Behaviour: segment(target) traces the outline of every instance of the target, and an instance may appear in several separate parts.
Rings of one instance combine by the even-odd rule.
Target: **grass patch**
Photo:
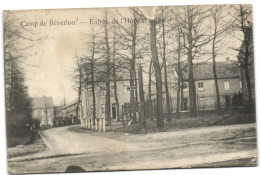
[[[19,145],[26,145],[34,143],[35,141],[41,139],[39,135],[38,134],[37,130],[31,130],[33,131],[29,131],[31,132],[27,134],[23,137],[17,137],[11,136],[7,136],[7,145],[8,149],[10,147],[15,147]]]
[[[31,137],[29,136],[25,136],[27,137],[7,137],[7,147],[14,147],[20,145],[25,145],[30,143],[31,139]]]
[[[231,111],[233,112],[229,112],[222,114],[224,115],[219,116],[215,114],[204,115],[202,116],[190,118],[182,118],[176,119],[178,118],[172,119],[170,122],[166,121],[164,122],[165,128],[164,126],[164,131],[168,131],[193,128],[199,127],[220,126],[226,125],[241,124],[252,123],[255,121],[252,121],[250,115],[252,114],[247,114]],[[116,129],[116,132],[130,133],[133,134],[139,134],[143,133],[143,131],[140,124],[138,123],[136,124],[132,124],[132,125]],[[146,125],[146,132],[149,133],[158,132],[156,125],[156,121],[147,120]]]
[[[14,146],[12,147],[7,148],[8,158],[19,157],[17,156],[22,156],[35,153],[41,151],[42,151],[45,149],[45,145],[38,133],[37,130],[33,130],[32,135],[32,136],[27,139],[22,138],[18,139],[11,139],[11,141],[16,141],[14,144],[13,142]],[[22,146],[17,146],[17,145],[21,145]],[[17,147],[14,147],[15,146]]]

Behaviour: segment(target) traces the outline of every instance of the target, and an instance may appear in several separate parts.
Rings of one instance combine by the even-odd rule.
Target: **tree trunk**
[[[165,28],[164,19],[162,22],[162,27],[163,31],[162,29],[163,45],[163,54],[162,59],[163,59],[164,75],[165,84],[166,100],[167,114],[167,118],[169,122],[171,119],[171,114],[170,116],[171,112],[170,104],[169,93],[168,87],[167,72],[166,57],[166,48],[165,33]]]
[[[113,77],[114,89],[114,93],[116,105],[117,112],[116,110],[117,116],[116,116],[117,118],[118,123],[120,120],[119,106],[119,102],[117,94],[117,78],[115,64],[116,66],[115,59],[115,53],[116,55],[115,46],[116,43],[115,38],[115,34],[114,32],[113,45],[113,59],[112,57],[113,61]]]
[[[188,57],[189,69],[189,92],[190,108],[190,112],[191,116],[195,116],[195,117],[197,116],[196,101],[196,92],[194,79],[193,74],[193,66],[191,53],[188,53]]]
[[[253,106],[252,105],[252,93],[251,82],[250,78],[249,65],[249,47],[248,49],[249,45],[247,40],[246,42],[246,46],[245,55],[245,74],[247,85],[248,93],[249,101],[249,105]]]
[[[138,91],[136,89],[135,94],[135,102],[137,106],[138,104]],[[137,87],[137,83],[138,79],[137,81],[136,70],[135,72],[135,82],[134,80],[135,84],[136,88]]]
[[[177,90],[177,98],[176,111],[176,117],[179,118],[179,114],[180,102],[180,78],[178,75],[178,80],[177,84],[178,82],[177,87],[178,85]]]
[[[215,56],[213,56],[213,72],[215,85],[217,100],[217,105],[218,115],[220,111],[219,111],[221,107],[220,104],[219,87],[218,89],[218,79],[216,69],[216,63]]]
[[[192,57],[193,40],[192,31],[193,27],[193,23],[192,18],[194,17],[190,14],[189,7],[188,10],[188,38],[187,36],[188,42],[188,64],[189,72],[188,76],[189,80],[189,97],[190,111],[190,115],[195,117],[197,116],[196,101],[196,92],[194,79],[193,74],[193,55]]]
[[[220,99],[219,90],[217,77],[216,66],[216,60],[215,62],[216,56],[215,49],[217,34],[217,21],[216,16],[213,16],[214,18],[213,17],[214,21],[214,32],[212,46],[212,50],[213,66],[213,73],[215,85],[216,94],[217,102],[217,113],[220,114],[220,110],[221,106],[220,103]]]
[[[134,107],[135,109],[134,100],[135,102],[134,95],[134,91],[132,90],[130,90],[130,111],[129,109],[130,115],[130,119],[133,120],[134,124],[136,121],[136,115],[134,115],[135,111]],[[132,69],[131,67],[130,74],[130,87],[133,87],[134,85],[134,79],[132,71]],[[132,60],[131,63],[132,65]]]
[[[78,123],[78,120],[79,116],[78,118],[79,114],[79,105],[81,97],[81,93],[79,91],[78,94],[78,98],[76,108],[76,123]]]
[[[136,37],[137,29],[137,25],[135,22],[133,25],[132,42],[132,58],[130,62],[131,66],[130,79],[130,86],[134,86],[136,82],[135,83],[136,79],[135,67],[136,51]],[[130,99],[131,109],[133,111],[131,111],[133,119],[133,123],[135,123],[137,122],[136,117],[136,104],[137,102],[135,97],[135,92],[131,90],[130,95],[131,95]],[[133,17],[135,20],[135,13],[133,10]]]
[[[216,69],[216,65],[215,56],[213,56],[213,71],[215,86],[216,92],[217,102],[217,106],[218,114],[221,112],[219,111],[221,108],[220,101],[220,97],[218,83]]]
[[[149,110],[150,110],[149,112],[150,116],[149,117],[152,121],[153,119],[153,111],[152,106],[151,91],[151,79],[152,71],[151,73],[152,69],[152,60],[150,61],[149,70],[149,82],[148,89],[149,93],[148,91],[149,95],[148,93],[149,98],[148,96],[149,100]]]
[[[183,91],[183,83],[184,83],[182,75],[182,70],[180,73],[180,80],[181,84],[180,88],[181,86],[180,91],[180,106],[181,104],[180,108],[182,112],[184,109],[183,96],[184,98]]]
[[[110,105],[110,50],[108,38],[107,24],[105,23],[105,36],[106,52],[106,95],[105,112],[105,118],[107,121],[109,126],[110,124],[111,126]],[[107,22],[107,10],[106,8],[105,15],[105,19]]]
[[[178,83],[177,87],[178,85],[177,90],[177,97],[176,112],[176,117],[179,118],[180,101],[180,97],[181,83],[181,76],[180,78],[181,74],[180,61],[180,57],[178,52],[178,70],[177,68],[178,76]]]
[[[158,54],[156,44],[156,24],[155,20],[150,20],[150,41],[151,47],[150,47],[152,55],[153,64],[155,72],[156,84],[156,88],[157,106],[157,126],[159,131],[162,131],[164,128],[164,119],[163,115],[162,98],[162,85],[161,70],[158,58]]]
[[[12,115],[13,109],[13,85],[14,79],[13,81],[14,77],[14,63],[13,58],[9,58],[11,59],[11,69],[10,82],[10,86],[9,99],[10,111]]]
[[[177,90],[177,97],[176,112],[176,117],[179,118],[180,101],[180,97],[181,81],[181,73],[182,75],[181,70],[182,72],[180,63],[181,51],[181,43],[180,38],[181,40],[180,31],[179,29],[178,31],[178,52],[177,67],[178,80],[177,84],[178,82],[177,87],[178,85]]]
[[[93,120],[95,123],[96,115],[96,102],[95,93],[95,89],[94,74],[94,55],[95,49],[94,51],[95,47],[93,42],[93,51],[91,61],[91,79],[92,93],[93,113]]]
[[[139,65],[138,70],[138,76],[139,88],[140,104],[139,111],[139,115],[141,123],[143,130],[144,133],[146,133],[146,124],[145,109],[144,93],[143,88],[143,82],[142,67],[143,66]]]
[[[78,64],[79,72],[79,84],[78,93],[78,97],[76,107],[76,121],[74,122],[78,123],[78,118],[79,112],[78,114],[79,109],[79,105],[81,96],[82,86],[82,71],[80,66],[82,65]]]

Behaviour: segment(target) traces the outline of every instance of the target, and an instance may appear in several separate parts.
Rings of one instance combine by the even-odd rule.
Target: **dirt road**
[[[242,125],[234,125],[213,127],[201,128],[177,131],[147,134],[145,135],[128,135],[111,132],[103,133],[96,133],[91,131],[88,133],[81,133],[73,132],[68,129],[72,126],[67,127],[53,128],[40,133],[47,147],[45,151],[30,155],[9,159],[9,170],[13,173],[17,172],[21,173],[54,172],[64,172],[67,167],[73,165],[79,166],[88,171],[113,170],[138,169],[176,168],[193,167],[201,167],[208,165],[212,166],[217,165],[225,166],[227,161],[235,161],[241,163],[236,163],[237,166],[254,166],[256,163],[257,150],[256,152],[256,129],[255,124],[246,124]]]

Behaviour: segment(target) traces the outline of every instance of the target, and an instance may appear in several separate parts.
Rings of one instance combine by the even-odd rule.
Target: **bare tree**
[[[7,101],[6,102],[6,109],[9,109],[11,111],[15,110],[16,106],[15,105],[16,101],[14,99],[14,94],[17,87],[15,85],[17,80],[21,82],[18,84],[23,84],[21,88],[26,88],[24,84],[22,83],[23,79],[23,71],[21,65],[26,66],[35,66],[25,62],[25,58],[29,55],[28,50],[33,47],[34,44],[44,38],[37,35],[33,33],[33,31],[27,29],[19,25],[19,19],[11,12],[7,11],[3,13],[4,23],[4,28],[3,32],[4,36],[4,49],[5,71],[5,84],[7,85],[6,94]]]
[[[190,109],[191,115],[197,116],[197,112],[196,91],[194,77],[193,73],[194,63],[195,59],[200,57],[205,54],[203,48],[206,45],[210,42],[210,35],[207,34],[208,30],[208,29],[207,25],[206,27],[204,22],[208,17],[208,9],[203,9],[203,7],[201,6],[185,6],[187,7],[183,7],[183,11],[181,11],[177,19],[183,30],[183,36],[184,48],[188,57],[188,72],[189,94],[189,99]]]
[[[152,65],[153,63],[151,59],[149,66],[149,73],[148,71],[149,76],[148,89],[148,94],[149,106],[150,114],[152,114],[150,117],[151,120],[153,120],[153,115],[152,110],[153,112],[152,105],[152,99],[151,95],[152,97],[152,91],[151,93],[152,89]]]
[[[246,83],[248,98],[248,107],[252,107],[253,102],[252,91],[250,73],[250,66],[253,65],[253,59],[249,59],[254,57],[253,56],[253,42],[252,31],[253,27],[252,20],[252,15],[251,6],[249,5],[241,5],[237,6],[233,6],[236,12],[233,16],[234,22],[233,20],[232,26],[233,30],[241,32],[243,36],[242,39],[235,37],[239,40],[243,42],[240,48],[234,48],[234,50],[239,51],[238,60],[240,64],[240,67],[244,70]]]
[[[120,108],[117,92],[117,81],[116,66],[116,59],[115,61],[116,57],[116,36],[115,27],[114,25],[114,30],[113,34],[114,32],[113,41],[113,51],[112,58],[113,62],[112,67],[113,65],[112,69],[113,67],[113,79],[114,89],[114,93],[116,105],[117,121],[120,121],[120,117],[119,106]]]
[[[160,9],[161,13],[160,15],[161,19],[162,33],[162,58],[163,62],[164,78],[165,89],[166,99],[167,120],[171,120],[170,113],[171,115],[170,99],[169,95],[168,80],[167,68],[166,57],[166,41],[165,37],[166,33],[165,28],[165,19],[166,19],[164,14],[167,7],[161,7]]]
[[[73,80],[75,81],[75,85],[74,88],[77,92],[77,96],[76,111],[76,123],[78,123],[79,115],[79,105],[81,101],[81,97],[82,87],[84,82],[83,81],[83,71],[82,62],[82,58],[78,57],[75,51],[75,58],[74,56],[76,68],[74,70]]]
[[[129,24],[128,23],[124,24],[126,23],[120,24],[122,23],[117,22],[116,28],[117,28],[116,32],[120,39],[120,40],[117,41],[119,42],[121,46],[120,51],[121,49],[121,53],[117,53],[119,56],[123,58],[128,62],[129,68],[128,68],[130,76],[130,87],[134,87],[137,86],[136,69],[136,54],[137,56],[139,52],[140,54],[140,50],[141,49],[137,48],[138,42],[138,22],[134,22]],[[131,90],[130,93],[130,119],[131,117],[133,119],[133,123],[136,123],[137,119],[137,118],[136,114],[137,110],[138,97],[137,90]],[[134,7],[128,9],[131,14],[132,16],[132,19],[137,20],[140,16],[138,12],[138,8]]]
[[[219,114],[219,109],[221,108],[220,101],[220,97],[219,90],[217,73],[216,66],[216,58],[218,55],[221,47],[223,43],[222,43],[224,35],[228,29],[227,23],[226,25],[224,22],[224,20],[226,16],[224,10],[224,6],[218,5],[216,5],[211,8],[210,14],[211,12],[211,17],[213,20],[213,34],[211,50],[212,54],[212,59],[213,73],[215,85],[216,94],[217,104],[217,109]]]
[[[156,43],[156,21],[154,20],[150,20],[150,47],[152,55],[152,59],[155,72],[156,86],[156,92],[157,110],[157,126],[160,131],[162,131],[164,128],[164,120],[163,111],[162,98],[163,100],[162,93],[162,83],[161,72],[161,68],[159,63],[158,54]]]
[[[44,38],[36,34],[20,25],[19,21],[20,19],[13,14],[13,13],[9,11],[5,11],[3,14],[3,29],[4,51],[4,57],[5,79],[5,89],[6,111],[7,136],[11,135],[18,136],[24,136],[24,126],[31,123],[32,121],[31,99],[29,97],[27,91],[27,87],[24,82],[26,77],[25,78],[23,67],[30,66],[36,67],[31,64],[26,62],[26,59],[30,54],[28,50],[33,47],[37,43]],[[17,123],[17,119],[22,122]]]
[[[180,100],[181,102],[181,107],[182,105],[183,98],[183,94],[182,81],[181,83],[182,79],[182,75],[181,62],[181,30],[182,29],[178,28],[177,39],[178,46],[177,51],[177,71],[176,71],[178,75],[177,90],[177,98],[176,115],[178,119],[179,116],[180,104]],[[181,93],[181,100],[180,99],[180,91]]]
[[[143,8],[140,13],[139,10],[137,13],[141,16],[145,18],[149,19],[150,31],[149,35],[150,39],[151,60],[152,62],[153,68],[154,66],[156,85],[156,107],[157,123],[157,127],[159,131],[162,131],[164,128],[164,123],[163,108],[162,99],[163,101],[162,89],[162,85],[161,68],[158,56],[157,40],[156,35],[157,34],[156,25],[161,21],[156,18],[156,14],[152,11],[146,10],[146,8]]]
[[[111,125],[110,107],[110,73],[111,75],[110,68],[110,49],[108,35],[108,27],[106,22],[104,25],[105,39],[104,37],[105,41],[106,58],[106,95],[105,112],[105,117],[109,125]],[[108,14],[107,9],[105,9],[105,19],[107,22],[108,18],[107,16]]]

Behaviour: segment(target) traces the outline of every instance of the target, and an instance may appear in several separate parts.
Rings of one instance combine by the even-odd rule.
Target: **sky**
[[[36,33],[37,36],[45,38],[34,43],[34,47],[30,48],[29,55],[24,61],[30,66],[25,65],[26,85],[28,86],[29,95],[32,97],[48,96],[53,97],[54,103],[56,105],[61,105],[64,101],[64,97],[67,103],[68,103],[76,98],[76,92],[73,88],[73,72],[75,65],[74,63],[75,53],[82,40],[81,41],[84,25],[80,27],[77,20],[84,20],[82,10],[73,11],[73,14],[70,10],[64,11],[60,10],[56,11],[51,10],[41,11],[34,10],[36,11],[26,11],[18,12],[17,15],[23,23],[24,27],[27,28]],[[53,26],[55,20],[60,22],[61,21],[68,24],[72,24],[74,21],[76,25]],[[42,21],[46,22],[46,26],[41,25]],[[67,22],[71,20],[71,23]]]
[[[75,67],[75,56],[81,52],[86,43],[86,34],[90,32],[93,28],[95,32],[102,32],[99,21],[104,19],[102,15],[102,9],[68,9],[64,10],[60,9],[58,10],[39,10],[17,11],[14,13],[19,19],[18,23],[35,34],[35,36],[44,37],[44,39],[34,43],[34,47],[30,48],[28,55],[25,61],[27,65],[24,65],[26,80],[26,84],[28,87],[29,95],[32,97],[48,96],[53,97],[54,103],[56,105],[62,105],[65,98],[66,104],[77,98],[77,93],[73,88],[73,71]],[[147,8],[142,8],[144,14],[150,18],[155,10]],[[124,16],[128,15],[124,9],[113,9],[113,12],[121,11]],[[217,59],[221,61],[226,59],[226,55],[222,54]],[[230,58],[235,60],[236,53]],[[148,31],[150,26],[146,26]],[[89,23],[91,19],[92,24]],[[113,20],[110,17],[109,20]]]

